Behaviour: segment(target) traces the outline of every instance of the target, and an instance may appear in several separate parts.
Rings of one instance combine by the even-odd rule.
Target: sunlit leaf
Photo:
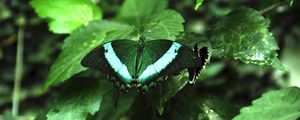
[[[66,80],[75,74],[76,74],[86,69],[87,68],[82,67],[80,63],[81,59],[89,52],[94,48],[99,45],[103,43],[103,41],[107,41],[118,38],[125,38],[129,36],[133,30],[134,29],[130,26],[114,22],[104,21],[105,20],[100,20],[98,21],[94,21],[90,23],[86,26],[82,27],[77,30],[64,40],[65,41],[62,52],[61,52],[59,56],[51,67],[51,69],[46,82],[46,86],[47,88],[51,86],[59,83]]]
[[[213,54],[220,57],[231,57],[235,59],[238,59],[246,63],[250,63],[264,66],[265,65],[270,65],[276,68],[283,70],[285,69],[280,62],[277,57],[277,50],[279,49],[277,44],[272,34],[268,29],[270,22],[261,15],[256,11],[252,9],[248,8],[241,8],[243,9],[238,9],[232,12],[226,16],[215,25],[210,32],[209,37],[209,41],[210,39],[213,49],[214,49]]]
[[[30,2],[38,16],[42,18],[49,19],[49,24],[50,30],[56,33],[70,33],[80,26],[84,24],[86,24],[90,21],[97,19],[101,19],[102,17],[102,11],[91,1],[93,0],[33,0]]]
[[[65,89],[61,92],[60,93],[53,106],[50,110],[47,115],[47,119],[50,120],[85,120],[86,118],[89,114],[93,115],[95,112],[99,110],[102,99],[103,99],[103,95],[113,88],[106,80],[100,80],[88,78],[78,78],[71,81],[65,86],[64,87]]]
[[[251,106],[246,107],[242,109],[241,110],[239,115],[234,118],[234,120],[286,120],[294,120],[299,119],[300,115],[300,88],[294,87],[289,87],[291,88],[286,88],[279,90],[266,93],[260,98],[256,100],[253,101]]]

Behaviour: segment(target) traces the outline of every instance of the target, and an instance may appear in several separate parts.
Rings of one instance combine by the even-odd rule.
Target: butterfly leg
[[[121,92],[117,91],[115,97],[115,101],[114,106],[116,109],[118,105],[119,95],[120,97],[120,93]]]

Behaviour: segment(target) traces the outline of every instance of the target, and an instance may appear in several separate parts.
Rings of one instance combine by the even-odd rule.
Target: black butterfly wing
[[[116,40],[104,44],[94,49],[85,56],[81,62],[82,66],[94,69],[96,69],[106,74],[113,76],[117,76],[121,79],[128,83],[132,79],[131,77],[133,73],[133,62],[136,55],[136,46],[137,42],[129,40]]]
[[[155,79],[158,77],[172,75],[178,73],[182,70],[186,68],[196,67],[200,65],[201,64],[196,61],[201,61],[198,59],[200,59],[195,52],[191,49],[177,42],[168,40],[156,40],[152,41],[149,41],[145,42],[145,46],[143,52],[141,56],[142,61],[140,61],[139,74],[139,81],[141,82],[145,82],[151,79]]]

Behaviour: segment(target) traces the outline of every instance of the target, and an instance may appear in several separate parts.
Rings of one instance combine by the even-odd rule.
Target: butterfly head
[[[136,79],[132,79],[131,82],[131,86],[135,88],[136,87],[138,86],[138,80]]]

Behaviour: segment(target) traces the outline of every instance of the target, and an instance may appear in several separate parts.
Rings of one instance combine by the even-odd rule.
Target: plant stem
[[[286,1],[280,1],[282,2],[278,2],[274,4],[271,4],[273,5],[266,7],[268,8],[264,8],[264,9],[259,11],[260,14],[262,15],[267,13],[268,12],[273,10],[278,7],[287,3]]]
[[[15,118],[16,117],[18,116],[19,106],[19,102],[21,86],[21,82],[23,70],[23,60],[24,42],[24,24],[18,24],[19,26],[18,30],[17,47],[16,61],[15,74],[14,87],[13,91],[12,106],[12,114]],[[18,18],[20,19],[24,19],[24,17],[22,18]]]

